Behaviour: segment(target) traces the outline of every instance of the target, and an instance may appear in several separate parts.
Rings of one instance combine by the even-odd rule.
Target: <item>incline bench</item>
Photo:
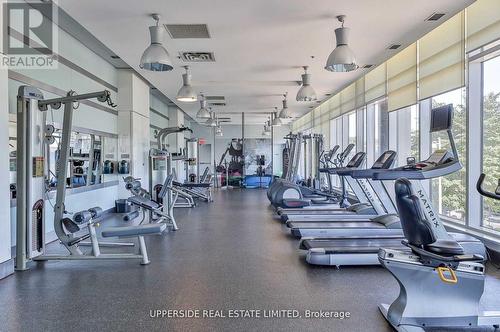
[[[139,180],[129,177],[123,179],[126,183],[126,189],[130,191],[134,195],[127,199],[131,204],[137,206],[145,211],[150,211],[150,222],[162,223],[173,228],[173,230],[179,230],[173,215],[173,206],[178,197],[178,193],[173,193],[172,197],[170,201],[170,206],[166,206],[165,204],[160,204],[151,199],[150,194],[142,188]],[[173,175],[168,175],[158,196],[158,198],[163,200],[166,195],[172,195],[172,189]],[[134,211],[124,217],[128,218],[138,212]],[[166,207],[167,212],[162,211]],[[167,203],[170,200],[166,200]],[[156,217],[159,218],[152,219]]]

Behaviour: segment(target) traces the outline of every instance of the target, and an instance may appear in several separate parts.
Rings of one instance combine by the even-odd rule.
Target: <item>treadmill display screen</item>
[[[430,131],[434,132],[451,129],[452,124],[453,104],[449,104],[444,106],[443,106],[432,109],[431,114],[431,127]]]
[[[385,153],[381,155],[377,161],[373,164],[372,169],[376,169],[389,168],[392,163],[387,164],[390,160],[395,154],[393,151],[386,151]]]
[[[350,161],[347,165],[347,167],[360,167],[364,159],[365,155],[365,153],[363,152],[358,152]]]
[[[445,150],[436,150],[426,161],[426,162],[438,165],[442,163],[445,158],[447,154],[447,151]]]

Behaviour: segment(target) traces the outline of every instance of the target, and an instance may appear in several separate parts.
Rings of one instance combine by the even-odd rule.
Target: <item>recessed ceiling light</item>
[[[120,59],[120,57],[116,55],[111,55],[111,58],[114,59]]]
[[[394,44],[390,45],[387,49],[391,50],[395,50],[399,48],[400,47],[402,46],[399,44]]]

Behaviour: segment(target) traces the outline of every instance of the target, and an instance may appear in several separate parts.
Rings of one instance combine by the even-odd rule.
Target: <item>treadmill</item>
[[[276,190],[272,197],[273,205],[277,205],[277,211],[279,215],[285,211],[304,211],[306,210],[310,212],[318,210],[341,210],[341,206],[345,200],[345,190],[342,190],[340,201],[337,198],[338,194],[332,192],[331,180],[330,178],[332,174],[336,173],[332,170],[341,169],[339,166],[333,167],[328,167],[326,160],[325,167],[317,169],[321,173],[328,173],[329,184],[330,188],[328,193],[310,189],[315,195],[307,195],[303,193],[298,197],[294,197],[290,193],[282,191],[285,187]],[[346,167],[360,167],[364,161],[365,157],[364,153],[358,153],[351,159]],[[348,156],[354,147],[354,144],[349,144],[344,151],[337,156],[337,165],[342,165],[347,156]],[[330,152],[331,156],[338,150],[339,146],[337,144]],[[293,186],[292,184],[288,184],[289,188]],[[366,199],[363,199],[367,202],[365,205],[369,205]]]
[[[397,214],[396,208],[388,192],[383,183],[371,180],[371,174],[388,169],[393,165],[396,157],[396,152],[388,150],[378,158],[370,169],[363,170],[348,168],[337,170],[337,173],[347,179],[351,179],[356,182],[370,204],[373,213],[363,213],[360,211],[356,214],[352,212],[341,214],[336,211],[316,211],[315,214],[308,215],[304,214],[281,214],[281,221],[290,223],[296,227],[300,224],[305,223],[309,224],[304,226],[310,228],[318,228],[318,226],[324,226],[324,222],[355,221],[370,221],[377,217],[381,219],[388,215]],[[321,223],[321,225],[313,225],[310,223]],[[361,176],[354,176],[359,173],[364,174]],[[308,236],[315,236],[313,234]]]
[[[322,205],[318,208],[313,206],[302,208],[284,208],[278,209],[278,213],[280,216],[282,221],[285,222],[288,220],[297,220],[309,219],[307,220],[323,219],[327,216],[335,214],[336,215],[350,215],[353,220],[356,220],[361,218],[365,219],[369,216],[374,216],[382,212],[382,208],[378,210],[373,204],[373,201],[367,196],[366,192],[359,181],[355,180],[351,177],[345,176],[345,179],[354,192],[359,202],[346,208],[342,208],[338,205],[330,206],[330,207]],[[359,152],[354,155],[346,166],[341,168],[328,168],[328,172],[331,174],[337,174],[337,172],[344,170],[354,170],[359,168],[365,160],[366,156],[365,152]]]
[[[422,180],[436,178],[456,172],[461,168],[451,131],[451,113],[453,108],[448,106],[433,110],[431,121],[431,132],[447,130],[453,153],[443,150],[437,150],[427,159],[417,163],[411,162],[402,167],[373,173],[371,177],[375,180],[395,180],[399,178],[406,178],[411,181],[415,197],[421,202],[423,217],[431,220],[437,234],[446,232],[439,218],[438,212],[434,210],[430,200],[421,184]],[[405,238],[403,234],[397,235],[389,232],[384,235],[380,234],[372,235],[368,233],[347,235],[342,231],[330,238],[305,238],[301,241],[300,249],[307,250],[306,261],[311,264],[320,265],[379,265],[378,252],[380,248],[408,249],[401,243]],[[460,233],[448,233],[462,245],[466,254],[479,254],[486,258],[486,250],[484,244],[474,237]]]

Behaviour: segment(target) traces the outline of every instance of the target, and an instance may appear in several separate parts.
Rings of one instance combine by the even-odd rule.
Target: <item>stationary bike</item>
[[[392,304],[381,304],[378,309],[396,330],[409,332],[422,331],[426,328],[450,328],[454,331],[460,328],[481,327],[499,328],[500,318],[497,312],[481,312],[479,303],[484,291],[485,272],[484,259],[481,255],[466,255],[461,245],[452,238],[440,238],[434,233],[430,221],[424,217],[418,194],[413,192],[411,182],[403,177],[395,182],[396,201],[405,238],[403,244],[408,247],[408,251],[381,248],[378,255],[381,263],[398,281],[400,288],[400,294]],[[484,174],[482,174],[477,184],[477,189],[482,195],[500,200],[500,185],[493,194],[482,189]]]

